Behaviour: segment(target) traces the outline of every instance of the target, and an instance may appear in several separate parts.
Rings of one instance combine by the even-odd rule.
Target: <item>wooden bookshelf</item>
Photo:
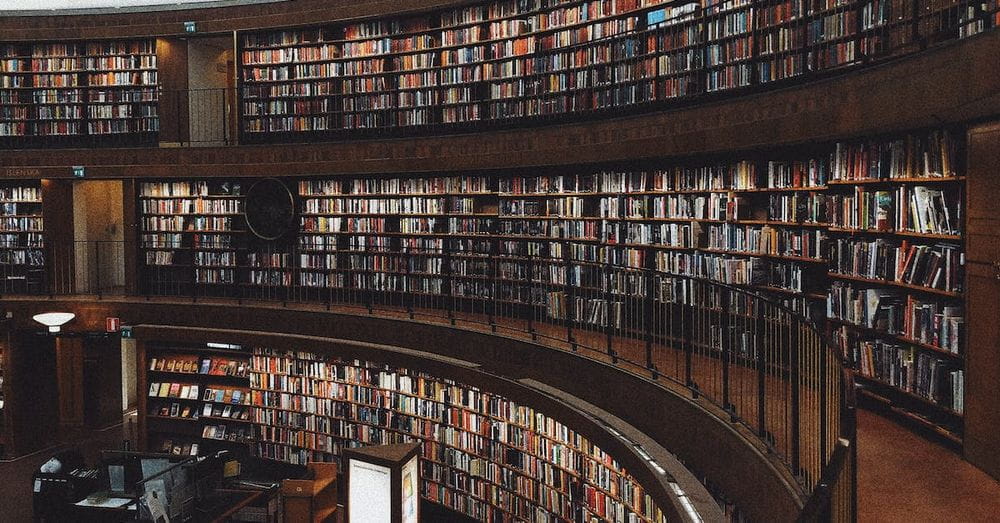
[[[245,445],[250,438],[250,354],[236,350],[222,350],[199,346],[145,345],[139,360],[139,373],[142,399],[139,406],[139,425],[144,437],[140,443],[148,451],[190,455],[205,455],[216,449],[236,445]]]
[[[257,452],[263,457],[298,463],[310,461],[338,461],[343,449],[365,445],[411,442],[421,443],[422,497],[483,521],[495,517],[527,518],[541,512],[560,519],[573,519],[578,507],[586,515],[606,518],[617,512],[633,516],[639,521],[663,521],[662,513],[618,464],[586,439],[539,412],[469,386],[415,372],[354,361],[326,359],[307,352],[275,351],[255,348],[251,378]]]
[[[233,245],[232,281],[222,285],[190,278],[197,292],[389,305],[405,310],[450,307],[455,311],[490,315],[497,311],[608,335],[632,335],[629,326],[646,316],[644,300],[651,300],[654,313],[662,305],[656,289],[666,275],[676,274],[732,285],[762,293],[798,313],[820,322],[827,319],[847,361],[863,375],[898,388],[900,401],[913,394],[961,414],[965,333],[962,201],[965,179],[959,153],[963,145],[943,130],[921,132],[816,146],[807,157],[768,152],[724,159],[692,160],[673,166],[654,161],[640,168],[564,169],[550,172],[312,178],[284,182],[297,185],[298,228],[291,244],[263,244],[256,255]],[[143,205],[176,206],[178,197],[143,194]],[[199,265],[177,258],[161,270],[190,274]],[[199,248],[185,243],[174,256],[197,255]],[[907,379],[887,377],[887,373],[910,373]],[[960,436],[960,423],[946,428]]]
[[[135,40],[62,43],[0,44],[0,131],[3,140],[12,144],[25,143],[73,143],[75,137],[128,137],[140,142],[155,137],[159,129],[158,112],[158,81],[154,40]]]
[[[700,1],[620,0],[604,3],[569,0],[550,4],[538,0],[514,3],[497,0],[480,5],[447,9],[436,13],[313,28],[240,33],[241,133],[247,142],[279,139],[290,133],[421,127],[489,120],[504,121],[633,106],[675,98],[748,87],[859,62],[859,12],[870,14],[861,1],[753,2],[749,0]],[[865,41],[874,50],[871,33]],[[869,16],[870,27],[880,22]]]
[[[0,273],[2,277],[0,284],[0,292],[9,293],[18,292],[32,294],[38,294],[44,290],[46,282],[46,248],[42,212],[42,188],[38,182],[23,182],[5,181],[0,183]]]
[[[185,181],[181,182],[147,182],[140,184],[138,195],[141,229],[138,247],[143,283],[158,282],[157,286],[144,288],[145,292],[193,295],[226,291],[225,286],[236,286],[238,257],[246,248],[246,221],[243,215],[242,185],[237,181],[214,182],[204,181]]]

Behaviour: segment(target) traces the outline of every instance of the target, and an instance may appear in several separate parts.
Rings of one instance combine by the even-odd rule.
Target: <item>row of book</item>
[[[42,191],[40,187],[28,185],[17,185],[13,186],[4,186],[0,187],[0,202],[27,203],[41,203],[42,199]]]
[[[140,208],[144,214],[161,214],[165,215],[176,214],[238,214],[243,212],[243,202],[239,199],[205,199],[201,198],[195,199],[177,198],[179,199],[158,199],[154,200],[144,199],[140,201]]]
[[[213,376],[230,376],[243,377],[247,376],[249,369],[246,361],[233,359],[190,356],[170,356],[170,357],[150,358],[149,370],[161,372],[197,374]]]
[[[24,136],[63,136],[125,134],[158,132],[159,127],[156,103],[158,80],[156,65],[155,44],[153,40],[77,44],[61,44],[31,45],[29,53],[23,52],[24,46],[4,45],[0,53],[8,57],[0,68],[0,89],[20,89],[24,92],[4,93],[3,103],[17,103],[21,114],[16,117],[19,122],[0,124],[0,135],[13,137]],[[137,103],[141,105],[103,105],[107,102],[120,104]],[[30,125],[22,121],[44,120]]]
[[[873,240],[839,239],[829,242],[829,251],[826,257],[831,263],[831,272],[873,280],[881,280],[907,284],[959,293],[963,291],[963,276],[964,254],[958,244],[938,243],[931,245],[918,245],[906,240],[898,242],[879,238]]]
[[[202,198],[236,196],[240,194],[241,187],[239,183],[225,181],[216,183],[211,183],[207,181],[192,181],[188,182],[144,182],[140,184],[139,197],[204,197]]]
[[[294,448],[279,453],[298,460],[294,447],[320,453],[339,453],[344,442],[386,443],[401,440],[423,441],[425,463],[449,465],[502,488],[498,490],[532,501],[526,509],[563,507],[569,495],[569,478],[591,485],[592,491],[581,499],[595,513],[608,514],[607,504],[616,501],[626,513],[647,512],[645,495],[611,458],[567,428],[525,407],[469,387],[400,369],[390,369],[354,361],[329,360],[310,353],[257,349],[252,359],[254,396],[257,438],[272,448],[260,448],[263,454],[278,455],[274,443]],[[463,494],[477,500],[480,482],[465,482]],[[433,473],[426,478],[433,484],[448,484],[448,479]],[[521,420],[516,426],[498,420],[508,416]],[[597,500],[598,492],[606,496],[605,503]],[[587,449],[577,454],[573,449]]]
[[[148,412],[150,416],[156,416],[162,418],[175,418],[191,420],[196,420],[204,418],[226,418],[239,421],[248,421],[250,417],[250,408],[216,403],[205,403],[200,411],[189,404],[173,403],[163,403],[157,404],[151,404]]]
[[[852,230],[890,232],[912,232],[930,234],[959,235],[961,230],[963,204],[960,191],[953,189],[933,189],[927,186],[914,186],[902,185],[893,190],[874,190],[861,186],[855,187],[853,194],[845,195],[835,194],[829,196],[831,202],[829,219],[832,226]]]
[[[964,313],[960,305],[947,305],[935,300],[918,299],[912,295],[889,289],[860,287],[851,283],[835,281],[831,285],[827,303],[827,315],[831,318],[917,343],[931,346],[956,354],[961,354],[965,335]]]
[[[839,328],[835,333],[835,338],[850,361],[858,361],[858,371],[862,376],[902,390],[910,394],[926,399],[955,413],[962,414],[964,410],[964,372],[956,362],[945,360],[917,350],[908,344],[859,336]]]
[[[0,234],[0,247],[7,248],[22,248],[26,247],[35,248],[40,248],[44,246],[44,237],[42,233],[30,232],[22,233],[6,233]]]

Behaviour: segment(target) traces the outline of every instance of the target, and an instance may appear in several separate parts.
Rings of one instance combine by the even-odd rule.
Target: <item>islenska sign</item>
[[[0,3],[0,11],[28,11],[51,10],[96,9],[131,8],[139,8],[153,6],[174,6],[186,4],[206,4],[206,7],[217,4],[261,3],[267,1],[284,1],[282,0],[13,0]]]

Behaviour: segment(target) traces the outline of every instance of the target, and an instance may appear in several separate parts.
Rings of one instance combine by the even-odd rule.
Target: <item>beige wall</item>
[[[123,190],[121,181],[77,181],[73,186],[74,239],[78,242],[76,246],[76,271],[77,291],[85,293],[95,292],[98,283],[104,288],[124,285],[124,252],[122,242],[124,238],[123,223]]]
[[[223,143],[229,131],[224,124],[226,114],[226,97],[223,89],[230,85],[228,63],[234,59],[234,42],[232,38],[220,37],[212,38],[192,38],[188,40],[188,87],[191,91],[189,97],[189,111],[190,135],[192,143],[209,145]]]

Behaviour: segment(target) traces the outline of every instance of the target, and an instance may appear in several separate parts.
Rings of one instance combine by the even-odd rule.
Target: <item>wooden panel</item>
[[[15,450],[19,455],[43,448],[54,443],[57,435],[58,409],[55,362],[55,338],[44,334],[37,334],[38,325],[31,326],[30,316],[27,320],[29,330],[18,331],[11,337],[10,358],[5,379],[10,380],[9,386],[13,395],[9,420],[12,424],[11,431]]]
[[[43,211],[43,224],[48,278],[50,289],[71,292],[75,290],[75,246],[74,213],[70,211],[73,207],[73,189],[72,182],[68,180],[42,180]]]
[[[83,339],[83,361],[84,421],[88,428],[102,428],[122,422],[122,372],[121,341],[118,336],[89,336]]]
[[[969,131],[968,140],[967,199],[968,203],[967,286],[967,319],[968,337],[966,363],[965,408],[965,454],[967,459],[994,477],[1000,479],[1000,415],[1000,323],[996,314],[1000,307],[1000,265],[1000,222],[996,201],[1000,201],[1000,176],[997,170],[1000,165],[1000,125],[994,124],[974,128]]]
[[[138,220],[138,213],[137,184],[134,179],[125,179],[123,183],[122,195],[123,199],[123,225],[125,277],[125,291],[127,295],[135,295],[138,291],[138,258],[139,254],[137,241],[140,237],[140,232]]]
[[[56,373],[58,384],[59,418],[60,426],[81,427],[84,422],[84,413],[83,344],[81,338],[73,337],[57,337],[56,342]]]

